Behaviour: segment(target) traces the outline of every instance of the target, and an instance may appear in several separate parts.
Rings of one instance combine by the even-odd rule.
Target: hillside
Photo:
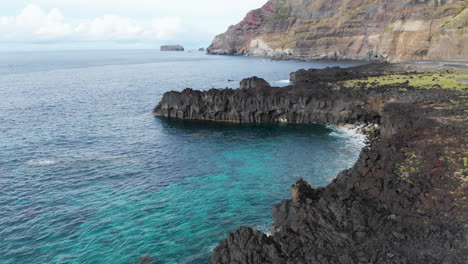
[[[468,55],[468,1],[459,0],[285,0],[270,0],[262,8],[250,11],[241,22],[231,27],[224,33],[215,37],[214,41],[208,49],[209,54],[264,56],[268,57],[288,59],[350,59],[392,61],[420,60],[450,58]]]

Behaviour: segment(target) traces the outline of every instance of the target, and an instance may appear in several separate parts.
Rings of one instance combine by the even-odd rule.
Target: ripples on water
[[[189,87],[200,89],[215,87],[236,87],[240,79],[254,75],[263,77],[275,85],[287,85],[288,73],[301,68],[333,66],[337,63],[276,62],[253,58],[206,56],[199,53],[164,53],[144,51],[80,52],[63,52],[3,54],[0,58],[0,219],[0,263],[136,263],[143,255],[149,255],[158,263],[206,263],[212,250],[221,239],[242,224],[267,231],[271,221],[271,206],[289,197],[289,188],[296,178],[304,177],[315,186],[324,186],[340,171],[352,165],[362,146],[362,139],[324,126],[272,125],[238,125],[160,120],[153,117],[150,112],[164,92]]]

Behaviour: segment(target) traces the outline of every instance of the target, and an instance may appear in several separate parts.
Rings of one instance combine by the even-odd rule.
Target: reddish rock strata
[[[449,58],[468,54],[468,1],[459,0],[286,0],[270,0],[261,8],[249,12],[243,21],[231,27],[224,33],[216,37],[207,51],[212,54],[249,55],[281,58],[310,59],[355,59],[395,61]]]

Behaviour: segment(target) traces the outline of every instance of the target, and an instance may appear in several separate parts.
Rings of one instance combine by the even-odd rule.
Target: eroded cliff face
[[[242,22],[230,27],[224,34],[216,36],[212,44],[208,49],[208,53],[214,54],[264,56],[278,58],[309,59],[347,59],[396,61],[438,59],[468,55],[468,1],[458,0],[270,0],[261,8],[249,12]]]

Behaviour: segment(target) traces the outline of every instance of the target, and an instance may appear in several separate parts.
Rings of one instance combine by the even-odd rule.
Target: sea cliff
[[[215,37],[207,52],[213,54],[263,56],[267,57],[288,59],[339,59],[372,60],[397,62],[401,61],[451,58],[468,54],[468,1],[460,0],[388,0],[382,1],[366,0],[270,0],[263,7],[249,12],[241,22],[228,28],[226,32]]]
[[[349,69],[302,70],[291,74],[294,84],[283,88],[271,87],[263,80],[256,78],[244,80],[241,88],[200,91],[188,89],[181,92],[167,92],[154,110],[156,117],[253,123],[266,122],[315,123],[323,124],[366,123],[378,124],[379,129],[373,135],[369,146],[363,149],[357,162],[352,168],[342,171],[332,183],[323,188],[315,188],[302,179],[291,187],[292,198],[272,207],[273,224],[269,235],[247,227],[242,227],[232,233],[215,248],[210,263],[446,263],[468,263],[467,227],[468,189],[467,182],[466,140],[462,135],[466,134],[467,121],[466,117],[468,85],[464,81],[468,73],[443,70],[432,72],[413,71],[398,65],[372,64]]]

